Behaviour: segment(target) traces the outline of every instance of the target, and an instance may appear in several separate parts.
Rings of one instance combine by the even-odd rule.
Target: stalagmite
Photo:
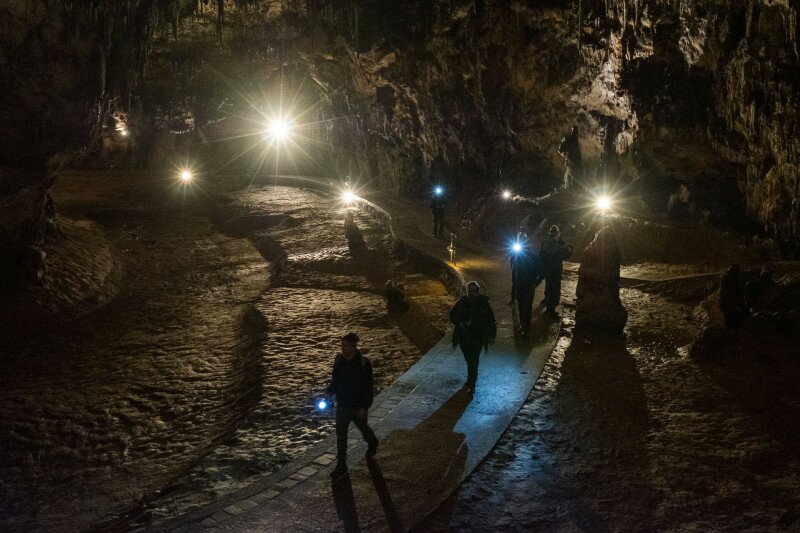
[[[577,307],[575,321],[577,328],[588,328],[604,333],[617,335],[622,333],[627,320],[628,314],[619,298],[619,287],[621,252],[616,236],[612,228],[608,226],[601,229],[583,253],[582,257],[576,294],[577,298]]]

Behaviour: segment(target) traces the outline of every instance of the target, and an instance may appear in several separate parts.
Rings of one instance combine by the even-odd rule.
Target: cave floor
[[[356,429],[351,430],[350,474],[332,483],[329,474],[335,463],[335,443],[332,436],[279,474],[158,527],[163,531],[190,531],[199,527],[223,531],[324,531],[342,525],[346,531],[406,530],[435,509],[489,453],[514,417],[536,381],[554,345],[560,325],[537,311],[533,319],[531,341],[521,339],[514,331],[517,324],[513,307],[504,304],[511,288],[507,258],[484,248],[478,250],[459,244],[454,267],[463,279],[478,279],[493,305],[498,325],[497,342],[482,355],[476,394],[472,397],[463,388],[466,370],[462,355],[447,335],[377,398],[370,417],[381,444],[375,461],[363,461],[364,446]],[[368,198],[391,215],[393,232],[403,244],[445,263],[448,259],[448,241],[427,236],[429,212],[423,207],[378,193]],[[541,286],[535,296],[542,298]]]
[[[392,253],[380,220],[359,209],[357,219],[374,254],[356,262],[349,256],[340,226],[344,210],[320,193],[277,188],[269,195],[256,188],[232,195],[230,207],[244,215],[230,224],[213,223],[201,205],[177,210],[144,208],[153,197],[167,192],[184,206],[194,200],[168,185],[124,191],[116,183],[94,188],[75,182],[77,204],[60,203],[68,217],[81,213],[101,226],[125,269],[116,301],[26,345],[3,346],[10,358],[3,379],[3,438],[10,452],[3,458],[3,523],[13,530],[69,530],[111,520],[144,497],[148,486],[166,488],[158,498],[148,497],[130,524],[154,523],[208,502],[231,503],[227,496],[268,481],[313,451],[329,463],[331,421],[314,413],[311,398],[328,371],[327,358],[340,331],[330,326],[333,317],[342,318],[341,327],[365,327],[375,334],[368,347],[382,361],[378,387],[388,391],[377,420],[403,415],[402,400],[390,384],[443,336],[451,298],[439,281],[423,275],[403,259],[377,260]],[[699,330],[695,294],[706,294],[716,278],[708,264],[648,264],[624,265],[621,298],[630,315],[624,339],[613,341],[580,337],[573,333],[575,267],[566,269],[563,297],[563,324],[552,356],[499,443],[454,492],[416,527],[416,531],[772,530],[796,527],[800,511],[800,415],[798,381],[775,370],[782,367],[771,357],[701,360],[689,357],[687,347]],[[376,479],[395,487],[402,446],[381,449],[385,470],[356,467],[351,485],[382,514],[376,522],[362,522],[363,529],[384,528],[392,519]],[[379,287],[388,276],[404,277],[417,307],[406,322],[385,314]],[[237,398],[232,407],[216,407],[221,424],[188,406],[201,397],[208,403],[221,396],[210,389],[191,391],[218,375],[220,395]],[[209,527],[277,525],[269,512],[249,522],[241,508],[229,507]],[[183,390],[186,401],[167,393],[167,382],[182,364],[195,369]],[[296,503],[330,502],[317,516],[337,522],[328,484],[321,483],[318,500],[300,495]],[[156,459],[180,457],[179,448],[203,450],[174,470]],[[286,251],[288,261],[277,278],[269,274],[274,249]],[[440,414],[457,412],[466,399],[451,393]],[[277,371],[294,373],[284,382],[266,379],[252,389],[253,375],[260,380]],[[152,434],[182,434],[162,439],[163,452],[145,446]],[[212,431],[186,435],[186,420],[210,427]],[[305,354],[307,364],[283,366],[287,355]],[[139,374],[130,364],[133,352],[151,371]],[[130,311],[139,313],[138,328],[130,328]],[[274,324],[272,337],[262,338],[264,325]],[[401,503],[399,514],[409,525],[408,508]],[[223,234],[220,227],[249,237],[245,239]],[[500,294],[492,300],[496,309],[506,303]],[[109,479],[126,480],[124,486],[106,483]],[[315,462],[314,475],[327,470]],[[341,302],[341,308],[317,303]]]
[[[797,528],[800,515],[800,412],[796,354],[721,354],[710,362],[689,357],[688,346],[698,331],[695,302],[685,296],[707,282],[707,276],[685,276],[694,267],[650,264],[643,269],[650,283],[624,278],[621,300],[630,313],[624,339],[616,341],[578,337],[573,333],[577,271],[567,271],[562,298],[564,323],[559,341],[537,384],[497,447],[456,492],[414,531],[773,531]],[[782,376],[781,365],[795,369]],[[796,271],[799,265],[783,265]],[[622,268],[633,274],[638,268]]]
[[[357,259],[349,254],[341,225],[345,210],[332,198],[313,191],[273,188],[268,192],[256,188],[222,197],[202,194],[150,176],[88,173],[60,180],[53,191],[59,213],[102,229],[120,271],[117,297],[98,310],[0,346],[5,366],[1,381],[3,511],[0,517],[4,529],[33,531],[78,530],[124,523],[153,522],[208,502],[288,463],[332,431],[332,420],[315,412],[312,396],[325,386],[340,335],[349,328],[366,332],[364,345],[376,362],[376,388],[383,389],[443,336],[452,299],[443,284],[393,252],[382,219],[360,210],[356,217],[367,244],[367,254]],[[388,313],[382,297],[386,278],[404,279],[412,307],[401,317]],[[98,265],[98,276],[107,270],[107,261]]]

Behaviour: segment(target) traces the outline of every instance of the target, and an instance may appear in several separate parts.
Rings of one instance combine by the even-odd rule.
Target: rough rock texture
[[[738,292],[744,312],[729,330],[725,329],[725,315],[720,304],[720,288],[707,296],[694,312],[695,317],[702,328],[690,347],[689,353],[694,356],[710,358],[755,357],[763,362],[767,356],[786,360],[796,368],[798,334],[800,326],[800,277],[793,262],[773,264],[770,271],[776,279],[758,285],[759,271],[755,269],[742,271],[737,278]]]
[[[659,2],[611,2],[605,16],[610,18],[610,42],[614,42],[622,86],[629,91],[642,130],[636,144],[644,149],[640,161],[648,152],[648,145],[660,148],[661,157],[654,153],[647,155],[666,172],[682,171],[689,165],[696,169],[678,179],[697,178],[705,189],[724,202],[726,182],[734,177],[742,196],[747,213],[763,225],[764,229],[786,241],[798,241],[798,197],[800,190],[800,149],[796,109],[799,97],[797,7],[795,2],[752,1],[740,2],[695,0],[670,4]],[[633,57],[627,61],[622,56],[627,42]],[[627,37],[624,28],[629,24],[632,30]]]
[[[283,162],[304,162],[303,170],[339,177],[349,176],[377,187],[420,194],[434,181],[445,183],[466,204],[504,184],[520,194],[540,193],[561,182],[565,168],[556,148],[571,126],[578,124],[585,180],[592,186],[605,184],[637,199],[631,206],[665,211],[670,195],[685,188],[692,198],[690,216],[713,223],[744,223],[745,214],[782,243],[800,245],[800,192],[797,106],[799,93],[797,3],[789,0],[680,0],[585,0],[581,1],[417,0],[406,2],[265,1],[207,3],[182,0],[78,3],[33,0],[1,6],[0,85],[5,94],[0,106],[0,245],[36,242],[42,229],[47,158],[61,151],[117,138],[99,125],[110,112],[136,117],[143,130],[130,129],[138,150],[136,164],[165,164],[174,154],[216,149],[214,171],[231,172],[233,160],[254,170],[278,167],[276,152],[260,154],[251,138],[273,110],[302,113],[303,129],[295,139],[299,147]],[[205,143],[216,138],[248,138],[226,152],[223,143]],[[281,91],[286,110],[275,104],[273,89]],[[155,44],[147,57],[147,42]]]
[[[739,2],[701,0],[674,2],[617,0],[606,2],[439,2],[417,3],[416,18],[407,16],[411,8],[397,5],[382,14],[400,29],[382,39],[362,29],[360,38],[338,40],[331,54],[319,54],[311,63],[311,76],[331,104],[329,116],[345,117],[330,123],[325,134],[335,148],[340,170],[355,171],[397,189],[423,190],[428,180],[450,181],[458,188],[487,189],[509,183],[521,191],[541,190],[559,182],[565,168],[555,149],[571,124],[578,124],[585,164],[584,179],[619,188],[639,197],[647,207],[665,211],[668,197],[683,184],[690,184],[697,219],[728,224],[739,221],[745,213],[784,242],[798,240],[798,125],[794,111],[798,97],[797,7],[789,2]]]
[[[398,4],[389,9],[398,28],[393,36],[375,40],[359,51],[346,41],[338,41],[333,55],[319,55],[310,66],[311,77],[333,104],[325,116],[344,115],[344,119],[331,122],[325,134],[336,148],[335,158],[340,167],[376,179],[384,186],[409,191],[424,191],[431,180],[452,184],[457,190],[468,186],[466,179],[472,179],[474,189],[486,191],[504,177],[529,191],[548,186],[562,170],[554,148],[568,128],[578,106],[570,101],[580,82],[580,51],[567,32],[574,17],[568,7],[530,8],[521,3],[477,2],[418,2],[414,8]]]
[[[619,291],[621,251],[615,235],[611,227],[605,227],[598,232],[595,238],[583,252],[581,265],[578,272],[577,298],[575,320],[576,328],[589,328],[612,334],[621,334],[629,315],[620,300]]]
[[[23,246],[41,241],[47,234],[48,213],[46,193],[52,182],[53,167],[48,168],[49,159],[60,151],[84,149],[90,142],[90,132],[99,126],[100,115],[108,111],[114,98],[129,95],[145,55],[145,40],[152,30],[156,11],[156,0],[133,2],[115,2],[104,0],[89,2],[54,2],[42,0],[29,0],[22,2],[4,2],[0,9],[3,30],[0,34],[0,151],[0,268],[0,277],[10,271],[14,278],[20,261],[15,260]]]

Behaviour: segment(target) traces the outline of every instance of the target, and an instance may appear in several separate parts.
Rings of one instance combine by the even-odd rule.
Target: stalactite
[[[217,0],[218,11],[217,22],[217,34],[218,42],[222,44],[223,36],[223,30],[224,18],[225,14],[224,11],[224,0]]]

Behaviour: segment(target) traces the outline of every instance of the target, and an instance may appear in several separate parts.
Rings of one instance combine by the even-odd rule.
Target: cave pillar
[[[575,324],[577,328],[585,328],[601,333],[621,336],[629,314],[620,301],[619,290],[621,252],[615,233],[611,227],[607,226],[599,231],[593,240],[583,252],[578,277]]]

